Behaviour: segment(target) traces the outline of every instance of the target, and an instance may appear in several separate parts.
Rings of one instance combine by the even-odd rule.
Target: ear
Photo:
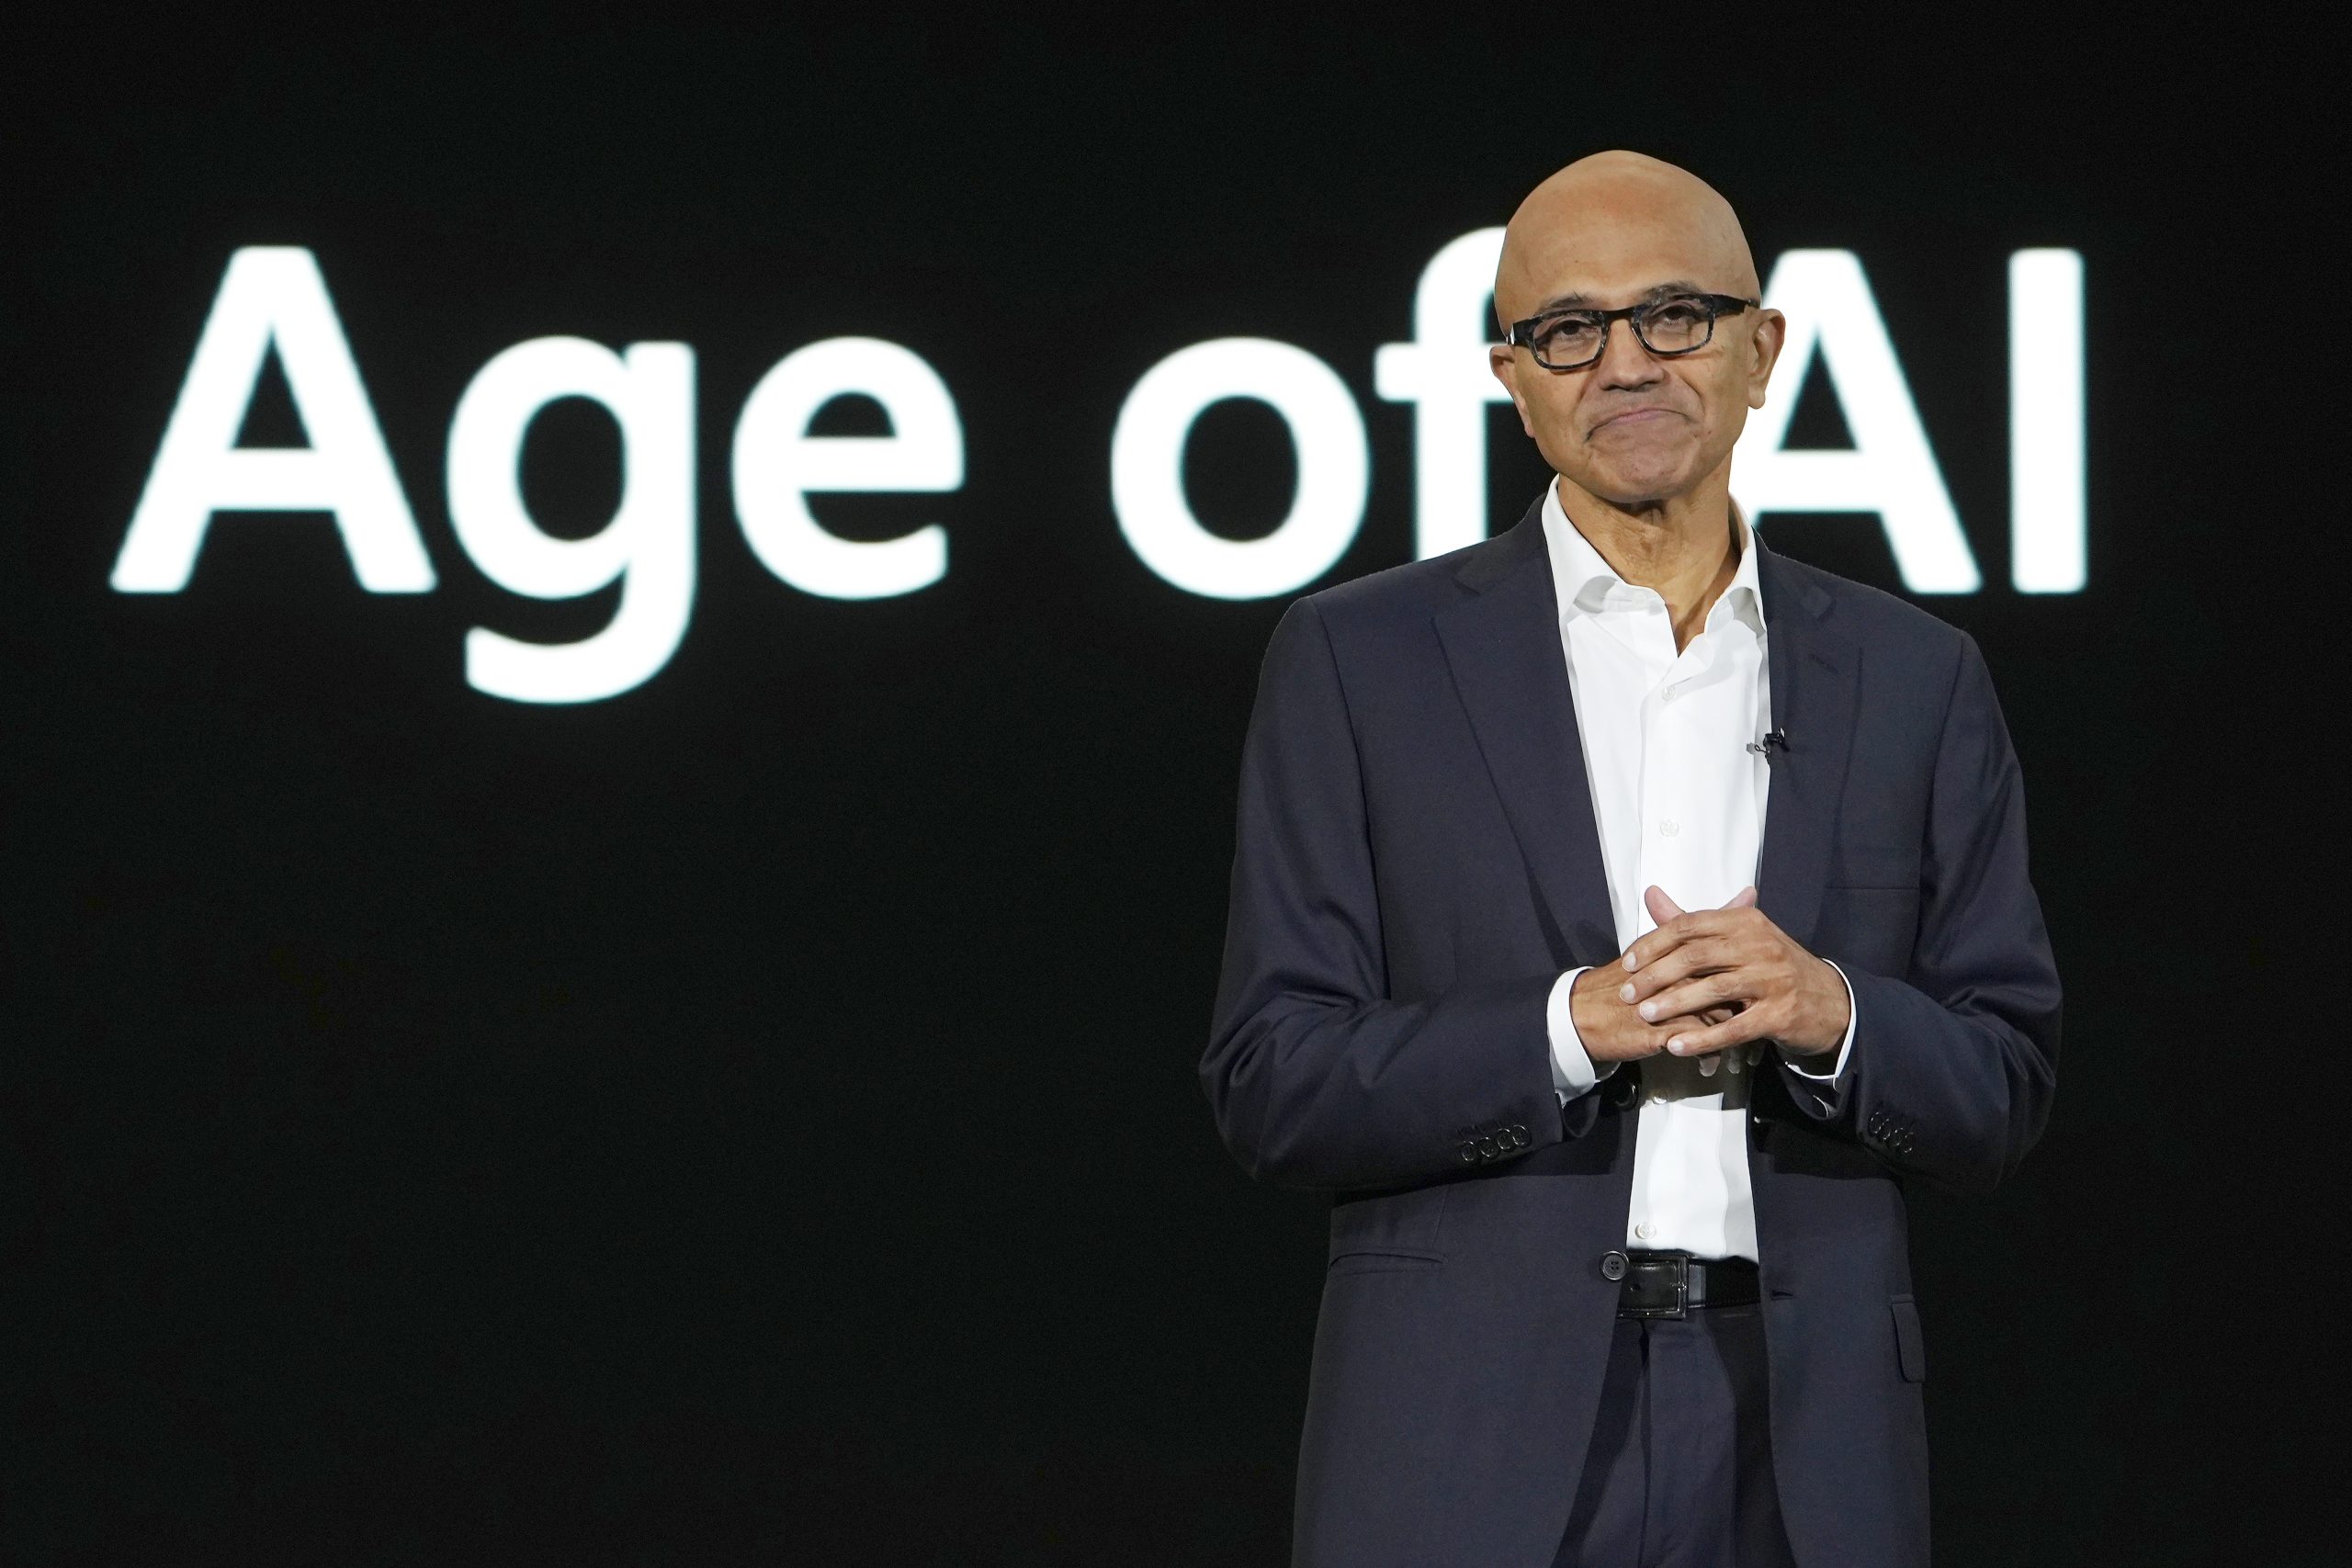
[[[1767,385],[1785,343],[1787,327],[1785,316],[1778,310],[1767,309],[1760,310],[1751,336],[1751,359],[1747,379],[1747,407],[1759,410],[1765,405]]]
[[[1526,400],[1517,380],[1519,367],[1514,349],[1505,344],[1490,344],[1488,351],[1490,371],[1508,391],[1521,420],[1523,432],[1532,440],[1534,434]]]

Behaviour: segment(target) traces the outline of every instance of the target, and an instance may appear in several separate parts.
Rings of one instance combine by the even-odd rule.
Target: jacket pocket
[[[1904,1380],[1915,1383],[1923,1382],[1926,1375],[1924,1339],[1921,1324],[1914,1297],[1906,1295],[1893,1295],[1890,1299],[1899,1367]]]
[[[1363,1269],[1429,1268],[1442,1264],[1445,1250],[1440,1236],[1452,1183],[1438,1183],[1416,1189],[1362,1196],[1338,1201],[1331,1212],[1328,1258],[1336,1269],[1347,1258],[1350,1267]]]
[[[1394,1272],[1416,1272],[1441,1269],[1443,1265],[1442,1258],[1433,1254],[1396,1251],[1366,1251],[1343,1252],[1332,1258],[1327,1271],[1328,1276]]]

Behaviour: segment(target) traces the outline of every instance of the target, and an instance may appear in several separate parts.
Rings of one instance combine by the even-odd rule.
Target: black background
[[[6,914],[6,1556],[19,1562],[1279,1562],[1323,1254],[1318,1201],[1251,1187],[1218,1148],[1194,1079],[1220,943],[1235,764],[1260,651],[1283,601],[1220,604],[1161,583],[1124,546],[1108,505],[1108,434],[1126,389],[1162,355],[1212,335],[1272,335],[1322,355],[1358,392],[1374,449],[1371,511],[1336,579],[1410,555],[1410,412],[1372,395],[1374,348],[1404,338],[1421,264],[1574,155],[1627,144],[1688,164],[1732,197],[1763,260],[1801,243],[1861,254],[1988,584],[1927,605],[1983,642],[2026,767],[2038,879],[2068,991],[2064,1090],[2042,1148],[1994,1196],[1916,1201],[1940,1560],[1965,1564],[2324,1560],[2301,1401],[2337,1313],[2318,1282],[2341,1222],[2324,1193],[2328,797],[2301,785],[2341,679],[2308,619],[2340,570],[2321,502],[2329,413],[2288,342],[2340,310],[2233,309],[2329,276],[2296,247],[2298,88],[2229,39],[1975,24],[1944,34],[1598,15],[1145,20],[928,23],[883,16],[716,28],[666,16],[496,20],[486,9],[434,20],[60,21],[10,62],[0,488],[0,908]],[[584,636],[611,605],[526,603],[481,580],[448,531],[439,472],[449,411],[491,354],[545,333],[690,342],[699,357],[702,575],[692,626],[669,669],[616,701],[535,709],[466,688],[463,630]],[[315,249],[443,582],[427,596],[368,596],[323,520],[224,518],[184,595],[118,596],[105,579],[229,253],[255,243]],[[723,454],[742,395],[775,358],[815,338],[863,332],[915,346],[956,393],[970,452],[960,492],[825,502],[843,532],[948,524],[946,581],[870,604],[812,600],[766,575],[732,526]],[[2089,304],[2090,590],[2030,598],[2007,588],[2004,265],[2030,243],[2083,250]],[[1194,438],[1194,502],[1238,535],[1281,515],[1291,458],[1271,414],[1228,404]],[[616,495],[611,428],[572,405],[537,427],[526,489],[550,529],[593,532]],[[1776,548],[1899,588],[1874,519],[1772,517]],[[1544,471],[1498,410],[1493,514],[1516,516]],[[247,439],[299,438],[266,399]]]

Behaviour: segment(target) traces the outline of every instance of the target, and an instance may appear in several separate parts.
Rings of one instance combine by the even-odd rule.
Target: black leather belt
[[[1758,1265],[1745,1258],[1702,1259],[1682,1252],[1629,1249],[1606,1253],[1600,1261],[1603,1277],[1620,1282],[1619,1318],[1684,1318],[1690,1308],[1749,1304],[1760,1300]]]

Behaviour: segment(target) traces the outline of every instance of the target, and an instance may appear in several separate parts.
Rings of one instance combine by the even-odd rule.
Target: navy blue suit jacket
[[[1561,971],[1619,954],[1538,507],[1510,531],[1476,546],[1320,592],[1292,605],[1271,639],[1243,757],[1227,953],[1202,1078],[1227,1145],[1261,1179],[1333,1192],[1329,1260],[1296,1483],[1295,1561],[1340,1568],[1552,1563],[1593,1426],[1617,1293],[1599,1260],[1625,1241],[1639,1074],[1628,1067],[1562,1108],[1551,1083],[1545,999]],[[1785,558],[1758,542],[1773,718],[1789,743],[1772,761],[1758,891],[1763,913],[1850,978],[1859,1019],[1846,1071],[1828,1093],[1769,1055],[1753,1085],[1748,1142],[1770,1354],[1772,1438],[1784,1517],[1801,1562],[1894,1568],[1927,1561],[1924,1352],[1908,1270],[1905,1180],[1986,1189],[2017,1166],[2043,1126],[2053,1090],[2061,990],[2028,868],[2020,774],[1983,657],[1971,637],[1895,597]]]

